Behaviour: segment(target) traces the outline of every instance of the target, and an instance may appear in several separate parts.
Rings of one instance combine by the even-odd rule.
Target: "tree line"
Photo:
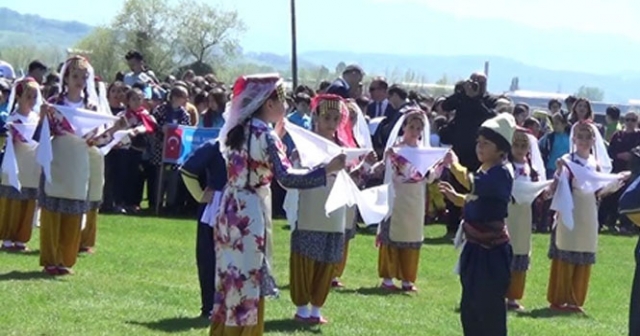
[[[243,58],[240,39],[247,28],[237,11],[224,9],[204,2],[193,0],[182,0],[172,5],[168,0],[126,0],[116,16],[110,24],[96,27],[92,32],[77,43],[73,48],[90,52],[89,58],[96,71],[104,80],[112,80],[117,72],[127,68],[124,57],[128,50],[138,50],[144,55],[146,64],[160,77],[171,74],[179,76],[189,68],[200,74],[212,72],[221,80],[228,83],[241,74],[279,71],[285,78],[292,76],[290,69],[275,69],[271,66],[257,64]],[[39,59],[49,64],[58,64],[66,58],[66,50],[56,47],[18,46],[0,49],[0,58],[18,67],[25,67],[32,59]],[[320,81],[333,79],[341,74],[347,64],[340,62],[333,71],[324,66],[307,67],[299,69],[299,82],[308,85],[317,85]],[[394,69],[385,75],[390,82],[415,83],[420,84],[429,82],[427,78],[415,71]],[[576,96],[587,98],[594,101],[603,101],[604,91],[598,87],[582,86],[575,92]],[[434,82],[442,86],[456,84],[445,75]],[[439,95],[449,93],[449,89],[431,88],[432,94]],[[510,89],[519,89],[519,79],[515,77]]]

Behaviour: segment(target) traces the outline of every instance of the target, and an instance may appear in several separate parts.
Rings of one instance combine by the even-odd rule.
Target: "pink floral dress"
[[[293,169],[287,158],[283,145],[278,137],[266,123],[253,118],[244,131],[251,135],[241,151],[229,149],[222,153],[227,165],[228,182],[222,197],[221,205],[214,229],[214,240],[216,259],[215,290],[213,321],[230,326],[250,326],[258,324],[258,305],[261,297],[275,294],[275,283],[270,269],[271,215],[270,183],[274,177],[286,188],[308,189],[326,185],[326,173],[324,167],[310,172]]]

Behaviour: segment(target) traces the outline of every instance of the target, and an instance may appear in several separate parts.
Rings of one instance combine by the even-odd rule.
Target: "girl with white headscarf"
[[[571,153],[565,155],[558,160],[555,181],[552,187],[555,191],[552,208],[558,212],[557,219],[552,235],[548,256],[552,261],[547,294],[547,298],[553,310],[576,312],[582,312],[588,290],[591,268],[595,264],[598,238],[598,198],[615,190],[609,187],[618,183],[624,177],[610,174],[611,168],[611,161],[608,155],[601,135],[596,126],[588,119],[575,122],[571,131]]]
[[[36,162],[36,143],[32,139],[39,120],[39,115],[36,111],[42,102],[39,85],[35,79],[28,77],[17,82],[13,87],[9,100],[9,104],[12,112],[7,120],[8,136],[2,168],[2,182],[0,186],[0,241],[4,241],[1,249],[23,252],[27,250],[26,243],[30,241],[36,208],[36,203],[40,170]]]
[[[363,113],[355,101],[350,99],[346,103],[349,113],[350,124],[352,125],[354,139],[358,148],[370,148],[372,151],[365,159],[360,162],[356,168],[350,171],[350,176],[358,187],[364,188],[368,177],[373,174],[372,165],[377,159],[372,145],[371,136]],[[346,208],[346,219],[345,242],[344,252],[342,260],[336,268],[335,276],[330,286],[336,288],[345,287],[340,280],[345,270],[348,257],[349,247],[349,241],[355,238],[357,225],[356,206]]]
[[[536,195],[519,195],[515,186],[512,195],[512,200],[508,208],[507,226],[510,236],[514,255],[511,265],[511,276],[510,285],[506,295],[507,301],[507,307],[511,310],[521,310],[525,308],[518,303],[524,294],[526,275],[530,262],[532,230],[532,203],[522,199],[527,198],[533,199]],[[533,183],[546,180],[546,174],[543,162],[536,139],[527,129],[518,127],[514,133],[511,149],[510,162],[514,172],[514,184],[521,183],[527,186]],[[541,184],[538,192],[542,192],[549,184]],[[530,189],[524,193],[533,193]]]
[[[420,150],[429,148],[429,122],[423,111],[415,107],[409,107],[401,111],[402,115],[395,124],[386,146],[385,182],[390,184],[391,191],[390,217],[381,222],[378,228],[377,244],[379,248],[378,259],[378,275],[382,279],[381,288],[392,291],[399,290],[410,292],[418,291],[415,285],[417,279],[420,253],[424,237],[424,218],[426,207],[426,191],[427,183],[431,183],[437,175],[428,170],[424,171],[399,151],[406,150]],[[401,289],[395,286],[393,279],[401,280]],[[440,153],[433,153],[441,158],[447,150],[441,148]],[[403,136],[399,135],[402,130]],[[427,166],[432,166],[434,162]]]
[[[61,93],[50,100],[50,104],[43,104],[41,110],[41,130],[38,149],[36,156],[38,162],[43,168],[38,204],[41,208],[40,247],[40,263],[46,273],[53,275],[67,275],[73,273],[71,269],[76,263],[81,237],[81,229],[86,213],[90,211],[92,201],[101,197],[103,176],[102,161],[95,158],[97,149],[91,148],[99,143],[95,137],[102,125],[118,119],[100,109],[100,103],[95,86],[93,69],[87,60],[80,56],[73,56],[65,62],[60,75]],[[95,113],[80,112],[87,110],[95,111]],[[92,175],[92,171],[99,172]]]
[[[264,297],[277,293],[271,264],[272,244],[270,183],[275,177],[285,188],[315,188],[326,184],[327,175],[345,168],[345,155],[338,155],[327,165],[308,172],[294,170],[286,156],[280,137],[283,133],[285,110],[285,97],[282,79],[277,75],[255,75],[238,77],[233,89],[233,97],[224,114],[225,122],[218,139],[222,155],[227,163],[228,183],[222,196],[220,208],[214,226],[214,241],[216,255],[215,290],[211,335],[262,335],[264,330]],[[270,123],[276,123],[276,132],[271,128]]]

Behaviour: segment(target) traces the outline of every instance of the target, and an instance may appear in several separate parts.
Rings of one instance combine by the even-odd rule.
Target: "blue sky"
[[[455,54],[498,55],[513,58],[527,63],[550,68],[605,73],[629,70],[640,71],[640,65],[628,64],[628,58],[616,58],[615,53],[637,53],[640,49],[640,1],[628,0],[481,0],[297,0],[299,51],[331,50],[402,54]],[[227,9],[236,9],[249,28],[243,37],[242,44],[245,49],[283,54],[289,52],[290,38],[289,0],[208,0]],[[121,7],[123,0],[100,0],[92,2],[75,0],[34,0],[28,1],[0,0],[0,7],[8,7],[23,13],[37,14],[49,18],[64,20],[74,20],[94,25],[109,23]],[[600,57],[600,63],[588,62],[588,57]],[[611,53],[604,51],[611,47]]]

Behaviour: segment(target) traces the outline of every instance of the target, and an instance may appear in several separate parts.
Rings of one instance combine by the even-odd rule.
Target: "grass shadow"
[[[437,237],[425,237],[423,241],[423,245],[453,245],[453,237],[449,235],[443,235],[445,236]]]
[[[13,255],[21,255],[30,256],[39,255],[41,251],[37,250],[19,251],[11,251],[3,250],[0,252]]]
[[[356,230],[357,234],[368,236],[373,236],[377,235],[378,225],[365,226],[359,224],[356,226]]]
[[[623,237],[630,238],[634,238],[638,236],[638,233],[635,231],[626,231],[628,232],[618,231],[604,230],[599,232],[599,235],[608,236]]]
[[[316,327],[298,322],[292,319],[281,319],[279,320],[271,320],[265,321],[265,332],[293,333],[302,331],[315,334],[320,334],[321,330],[317,327]]]
[[[355,289],[343,288],[332,291],[339,294],[357,294],[367,296],[384,296],[401,295],[410,297],[410,294],[399,290],[397,291],[392,291],[381,288],[377,286],[375,287],[362,287]]]
[[[8,273],[0,274],[0,281],[24,281],[44,279],[45,280],[54,280],[56,278],[41,271],[29,271],[27,272],[13,271]]]
[[[288,285],[280,286],[278,288],[280,291],[285,290],[289,290],[290,288],[290,284],[286,284]]]
[[[557,317],[567,316],[578,317],[582,316],[586,318],[588,316],[584,314],[572,312],[565,312],[554,310],[547,307],[543,308],[540,308],[529,311],[519,312],[515,312],[516,317],[526,317],[536,319],[552,318]]]
[[[148,322],[128,321],[125,323],[132,325],[141,326],[151,330],[169,333],[179,333],[195,329],[207,329],[211,324],[210,320],[206,318],[198,316],[199,317],[183,317],[167,318],[156,321]]]

